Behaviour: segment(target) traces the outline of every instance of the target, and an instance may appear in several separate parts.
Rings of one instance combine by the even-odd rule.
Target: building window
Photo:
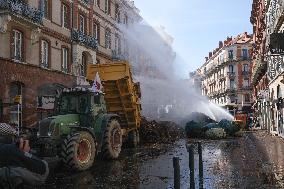
[[[111,49],[111,32],[109,28],[107,28],[105,34],[105,46],[107,49]]]
[[[85,54],[83,52],[82,57],[82,61],[80,67],[81,65],[81,70],[80,68],[81,72],[80,75],[85,77],[87,72],[87,59]]]
[[[248,66],[248,64],[243,64],[243,70],[244,72],[248,72],[249,71]]]
[[[68,48],[62,48],[62,71],[66,73],[68,72]]]
[[[100,0],[95,0],[95,5],[99,7],[100,7]]]
[[[244,87],[249,87],[249,79],[244,79],[243,84]]]
[[[85,17],[83,15],[79,15],[79,31],[83,33],[85,33]]]
[[[233,50],[229,50],[229,59],[232,60],[233,58]]]
[[[43,1],[44,13],[44,18],[51,20],[51,0],[45,0]]]
[[[49,66],[49,44],[46,40],[42,40],[41,43],[41,67],[46,68],[50,67]]]
[[[105,0],[105,13],[109,15],[111,15],[111,4],[110,0]]]
[[[128,25],[128,15],[126,13],[124,16],[124,24],[127,25]]]
[[[115,36],[115,50],[118,55],[122,54],[121,53],[121,40],[119,35],[117,33]]]
[[[234,66],[233,65],[229,65],[229,72],[232,73],[234,72]]]
[[[120,22],[120,9],[118,4],[115,4],[115,19],[119,24]]]
[[[235,89],[235,81],[236,80],[232,79],[230,81],[230,89]]]
[[[70,14],[69,7],[67,5],[63,4],[62,5],[62,26],[66,28],[69,28],[70,26]]]
[[[242,56],[243,60],[247,60],[248,58],[248,50],[246,49],[242,49]]]
[[[98,24],[94,23],[93,28],[93,37],[97,39],[98,39]]]
[[[245,97],[245,102],[250,102],[250,94],[246,94],[244,95]]]
[[[12,48],[12,58],[19,61],[23,61],[23,44],[24,46],[23,39],[23,33],[17,30],[13,30],[13,37],[11,46]]]

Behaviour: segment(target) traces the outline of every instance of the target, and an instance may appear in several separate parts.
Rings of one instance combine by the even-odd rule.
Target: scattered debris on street
[[[183,129],[180,126],[173,122],[165,121],[161,121],[159,122],[154,120],[150,121],[143,117],[141,123],[140,134],[141,142],[144,143],[170,143],[174,142],[179,139],[184,135]]]

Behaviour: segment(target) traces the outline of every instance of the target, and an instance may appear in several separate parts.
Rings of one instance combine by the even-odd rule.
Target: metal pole
[[[195,189],[195,185],[194,172],[194,152],[193,145],[190,145],[188,148],[189,157],[189,161],[190,177],[190,189]]]
[[[180,171],[179,158],[177,157],[173,157],[173,161],[174,173],[174,189],[180,189]]]
[[[198,146],[199,162],[199,188],[202,189],[203,189],[203,164],[202,151],[202,147],[201,142],[198,142]]]

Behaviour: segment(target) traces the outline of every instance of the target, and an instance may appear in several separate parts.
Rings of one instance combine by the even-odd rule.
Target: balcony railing
[[[95,37],[89,36],[84,33],[80,31],[78,31],[73,29],[72,32],[72,41],[74,41],[82,44],[93,49],[97,49],[98,47],[98,43],[96,38]]]
[[[250,72],[248,71],[242,71],[242,75],[245,76],[249,76]]]
[[[29,20],[34,23],[38,24],[42,24],[43,12],[26,4],[19,0],[0,0],[0,10],[5,10],[10,12],[13,14],[19,15]]]

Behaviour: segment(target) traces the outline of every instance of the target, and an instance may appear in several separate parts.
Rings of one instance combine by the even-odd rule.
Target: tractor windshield
[[[63,94],[60,99],[59,102],[58,113],[61,114],[84,114],[88,113],[89,109],[88,102],[88,95],[84,94],[80,95],[76,94]]]

